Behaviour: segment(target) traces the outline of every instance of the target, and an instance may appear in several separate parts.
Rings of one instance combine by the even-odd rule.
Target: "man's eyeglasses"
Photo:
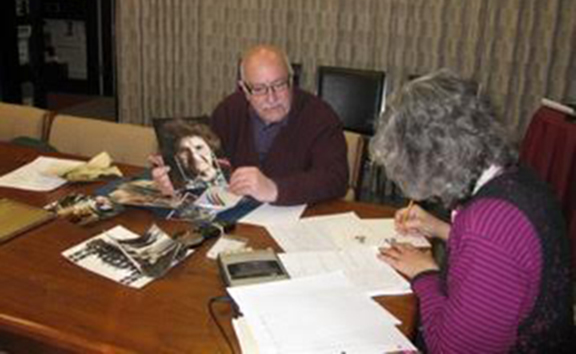
[[[264,96],[271,92],[276,93],[280,93],[286,91],[291,85],[291,78],[286,79],[275,82],[268,85],[264,84],[252,85],[246,82],[244,82],[246,89],[250,95],[259,96]]]

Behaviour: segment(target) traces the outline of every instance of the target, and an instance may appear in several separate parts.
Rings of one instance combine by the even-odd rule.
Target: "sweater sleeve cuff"
[[[428,287],[425,285],[431,282],[436,283],[438,279],[440,272],[439,270],[428,270],[417,274],[410,282],[412,289],[417,292],[418,288],[422,287]]]
[[[270,204],[277,205],[283,205],[286,203],[285,198],[286,191],[287,187],[285,182],[284,184],[283,181],[279,179],[273,179],[273,181],[276,185],[277,191],[277,195],[276,200],[272,203]]]

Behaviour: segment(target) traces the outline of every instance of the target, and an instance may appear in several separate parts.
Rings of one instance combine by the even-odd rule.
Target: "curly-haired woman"
[[[568,240],[560,210],[549,188],[530,171],[517,163],[517,153],[502,123],[498,120],[485,99],[479,97],[473,85],[444,69],[407,84],[389,100],[389,106],[381,118],[378,131],[370,146],[374,160],[383,164],[388,175],[398,183],[408,197],[418,201],[439,200],[452,211],[451,223],[442,222],[418,206],[398,210],[395,223],[400,232],[418,231],[430,237],[437,237],[447,241],[447,259],[445,268],[440,269],[430,254],[410,247],[396,246],[381,252],[380,258],[410,278],[413,289],[419,300],[422,333],[425,345],[430,352],[490,353],[495,352],[562,352],[570,350],[570,340],[573,332],[571,282]]]

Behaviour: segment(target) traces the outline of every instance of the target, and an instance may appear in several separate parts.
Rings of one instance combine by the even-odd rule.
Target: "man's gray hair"
[[[387,108],[380,118],[377,131],[370,144],[370,151],[373,161],[384,165],[386,174],[399,185],[407,197],[419,200],[438,198],[448,207],[453,207],[469,198],[479,177],[484,170],[493,164],[505,167],[516,162],[517,153],[504,126],[496,117],[487,99],[478,96],[475,85],[458,77],[450,71],[444,69],[408,83],[389,99]]]

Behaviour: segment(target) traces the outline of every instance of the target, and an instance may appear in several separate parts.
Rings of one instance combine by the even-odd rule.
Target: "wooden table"
[[[173,269],[164,277],[139,290],[126,287],[87,271],[67,261],[60,253],[65,250],[115,225],[120,224],[136,232],[143,232],[153,221],[170,233],[184,228],[187,224],[155,218],[150,212],[133,208],[112,219],[84,228],[59,219],[25,233],[0,246],[0,349],[5,349],[12,353],[66,353],[70,352],[87,353],[230,353],[225,341],[209,315],[207,304],[209,299],[226,293],[215,263],[204,256],[212,243],[204,245],[185,261]],[[42,206],[71,192],[91,192],[102,184],[79,184],[65,186],[49,193],[42,193],[0,188],[0,197],[7,197]],[[362,217],[383,217],[392,215],[393,210],[382,206],[335,201],[308,208],[305,215],[317,215],[354,210]],[[384,297],[376,299],[403,321],[402,331],[410,336],[414,328],[416,301],[413,295]],[[0,174],[4,174],[34,159],[39,153],[30,149],[0,143]],[[251,247],[278,247],[263,228],[240,224],[233,233],[249,238]],[[238,349],[230,323],[231,311],[227,305],[219,305],[216,309],[217,317]],[[120,166],[125,173],[136,173],[139,169]]]

